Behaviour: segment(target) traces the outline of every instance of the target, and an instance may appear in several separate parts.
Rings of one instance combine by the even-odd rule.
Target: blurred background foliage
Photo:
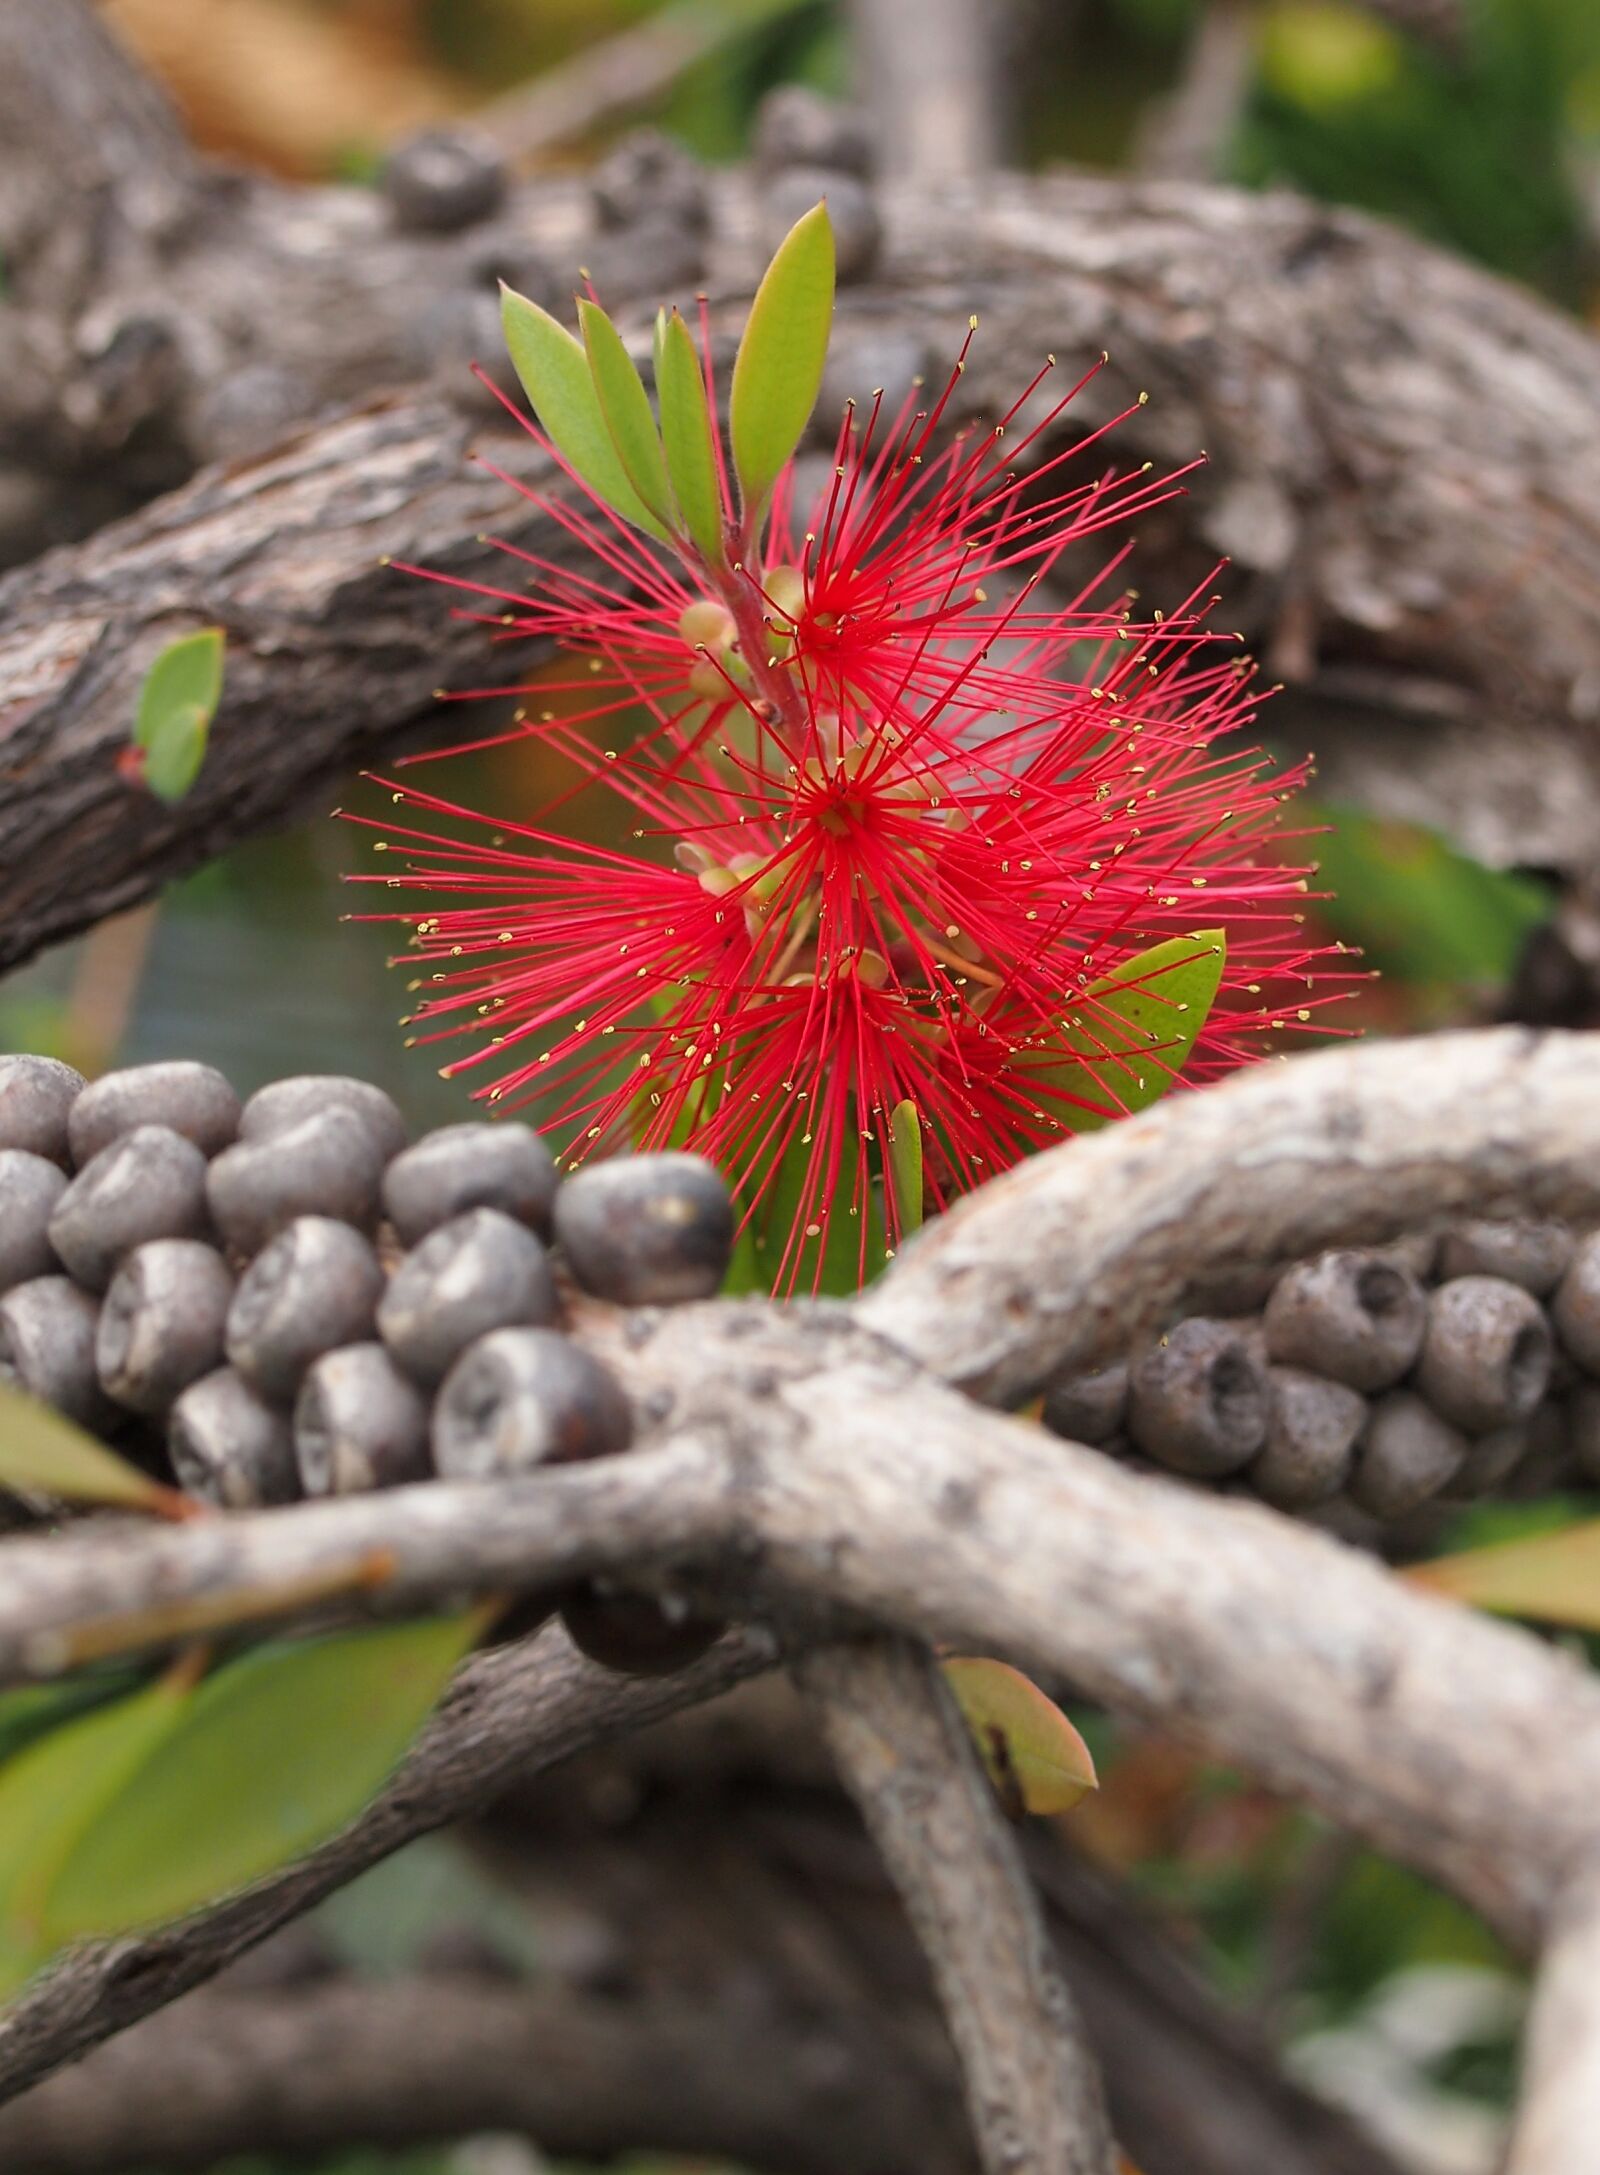
[[[1201,37],[1230,37],[1240,84],[1209,162],[1217,178],[1300,190],[1388,215],[1600,322],[1600,0],[991,0],[995,35],[1007,40],[1012,142],[1019,163],[1141,167],[1191,80]],[[1421,1883],[1186,1754],[1085,1717],[1106,1788],[1074,1817],[1073,1840],[1145,1887],[1223,1986],[1273,2023],[1317,2082],[1388,2110],[1420,2168],[1460,2175],[1491,2164],[1520,2003],[1519,1979],[1472,1919]],[[212,152],[298,179],[365,181],[395,137],[535,85],[614,39],[667,38],[686,58],[645,113],[709,159],[738,157],[761,95],[783,81],[847,93],[851,85],[847,0],[104,0],[106,12],[169,86],[197,139]],[[146,908],[0,983],[0,1047],[54,1050],[89,1069],[178,1053],[215,1060],[246,1090],[292,1069],[350,1069],[384,1081],[421,1125],[464,1114],[462,1097],[395,1028],[404,990],[384,969],[385,932],[340,920],[365,901],[340,883],[357,858],[353,838],[319,817],[294,833],[241,847]],[[1532,874],[1482,869],[1432,832],[1324,806],[1322,921],[1384,972],[1365,1013],[1370,1025],[1404,1027],[1489,1016],[1525,938],[1551,910],[1552,891]],[[486,1906],[464,1853],[443,1840],[420,1846],[328,1906],[323,1927],[357,1968],[395,1969],[443,1915],[489,1916],[506,1939],[506,1905]],[[488,2143],[445,2152],[345,2157],[317,2175],[528,2175],[536,2164],[521,2147]],[[537,799],[561,783],[515,750],[500,784]],[[287,2175],[256,2160],[234,2163],[227,2175]],[[594,140],[562,154],[580,162],[604,146]]]

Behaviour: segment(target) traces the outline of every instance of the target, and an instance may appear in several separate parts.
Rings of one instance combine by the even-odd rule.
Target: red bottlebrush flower
[[[1102,579],[1060,604],[1041,585],[1068,551],[1174,489],[1145,475],[1073,484],[1060,456],[1029,462],[1064,404],[1043,403],[1030,431],[939,438],[955,378],[929,410],[845,418],[830,486],[809,527],[794,518],[792,471],[744,515],[716,444],[715,514],[661,546],[609,511],[617,487],[549,511],[593,550],[593,576],[525,559],[536,593],[492,592],[514,625],[585,656],[566,683],[588,698],[569,716],[522,718],[515,731],[556,744],[621,804],[629,847],[604,850],[453,805],[405,781],[392,790],[417,823],[387,832],[388,886],[427,895],[399,918],[411,927],[419,1040],[467,1036],[478,1045],[446,1070],[480,1073],[487,1101],[537,1105],[542,1123],[569,1129],[573,1156],[620,1139],[696,1146],[730,1174],[755,1221],[781,1201],[776,1283],[815,1283],[840,1216],[860,1274],[871,1264],[890,1114],[916,1106],[933,1205],[1056,1139],[1240,1062],[1341,992],[1301,934],[1304,874],[1274,857],[1280,805],[1297,782],[1231,740],[1254,720],[1252,671],[1194,610],[1136,625]],[[598,748],[592,728],[626,709],[645,717],[636,737]]]

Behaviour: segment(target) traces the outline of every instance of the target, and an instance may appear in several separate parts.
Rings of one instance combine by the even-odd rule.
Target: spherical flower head
[[[684,392],[681,320],[656,334],[665,459],[642,453],[637,403],[610,434],[621,468],[605,469],[536,368],[530,388],[573,492],[540,501],[591,552],[592,572],[532,562],[533,592],[503,591],[514,629],[551,639],[575,663],[554,684],[580,699],[558,715],[523,713],[516,733],[557,746],[617,803],[627,845],[603,849],[448,803],[407,779],[392,790],[416,819],[383,838],[388,886],[426,894],[410,925],[418,1039],[467,1038],[447,1072],[476,1075],[479,1095],[565,1131],[573,1158],[625,1144],[696,1147],[734,1180],[766,1280],[782,1288],[859,1284],[922,1208],[891,1181],[890,1135],[915,1133],[930,1207],[1038,1149],[1249,1059],[1343,991],[1303,934],[1306,875],[1281,859],[1280,807],[1297,781],[1243,746],[1257,703],[1250,665],[1204,622],[1205,599],[1140,624],[1112,585],[1120,551],[1094,582],[1059,593],[1086,540],[1175,489],[1145,472],[1077,482],[1085,442],[1059,453],[1048,365],[1009,416],[981,431],[948,427],[967,349],[937,399],[845,416],[821,501],[799,509],[789,443],[772,475],[761,475],[739,390],[761,297],[734,376],[731,463],[718,430],[708,340]],[[616,353],[584,318],[599,420],[624,399]],[[684,448],[684,414],[705,418],[697,470]]]

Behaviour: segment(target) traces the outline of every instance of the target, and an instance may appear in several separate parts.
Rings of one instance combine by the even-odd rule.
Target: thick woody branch
[[[928,1960],[961,2065],[968,2108],[985,2175],[1114,2175],[1115,2157],[1098,2075],[1028,1875],[965,1725],[928,1652],[901,1640],[872,1640],[818,1649],[798,1664],[799,1682],[816,1700],[826,1740],[889,1870]]]
[[[1522,2097],[1504,2175],[1565,2175],[1581,2166],[1600,2135],[1600,1854],[1600,1850],[1558,1901],[1551,1916],[1524,2052]]]
[[[454,1821],[488,1802],[516,1775],[538,1770],[716,1694],[771,1665],[776,1656],[773,1642],[756,1636],[728,1638],[692,1668],[664,1680],[622,1679],[585,1661],[553,1627],[534,1639],[480,1656],[463,1671],[442,1708],[387,1788],[354,1825],[310,1857],[188,1923],[146,1937],[78,1951],[0,2018],[0,2100],[14,2095],[64,2062],[201,1983],[228,1962],[413,1838]]]
[[[1419,716],[1402,731],[1408,792],[1439,789],[1458,831],[1491,857],[1586,861],[1594,832],[1593,690],[1600,681],[1599,455],[1589,423],[1600,398],[1600,341],[1512,289],[1358,217],[1280,198],[1073,177],[1004,178],[973,205],[934,188],[886,195],[886,274],[844,297],[823,406],[931,371],[971,309],[984,323],[960,396],[967,412],[1003,412],[1034,357],[1053,350],[1072,373],[1109,345],[1115,363],[1079,397],[1073,426],[1098,424],[1148,386],[1152,399],[1118,432],[1122,458],[1171,465],[1208,446],[1211,467],[1152,525],[1144,593],[1167,600],[1230,551],[1238,562],[1227,605],[1258,632],[1314,606],[1322,655],[1443,679],[1517,728],[1474,722],[1471,764],[1454,761],[1456,725]],[[414,731],[436,685],[516,678],[517,664],[449,620],[446,597],[380,564],[412,556],[467,578],[503,579],[507,566],[476,539],[493,529],[542,554],[569,548],[553,521],[465,462],[475,432],[531,483],[544,474],[538,456],[440,397],[411,395],[311,426],[274,450],[208,468],[183,491],[0,582],[0,967],[135,900],[235,839],[283,820],[352,763]],[[163,641],[204,621],[228,632],[228,682],[200,783],[176,815],[131,789],[116,773],[144,670]],[[596,232],[586,191],[571,183],[540,189],[551,263],[590,263],[608,296],[648,308],[683,280],[659,245]],[[345,392],[386,379],[370,312],[341,288],[343,254],[303,251],[329,291],[296,303],[238,257],[242,318],[360,333]],[[759,260],[746,177],[716,182],[707,268],[723,326],[737,318]],[[466,354],[497,351],[493,323],[469,335],[449,378],[467,387]],[[418,307],[415,270],[394,270],[410,309]]]

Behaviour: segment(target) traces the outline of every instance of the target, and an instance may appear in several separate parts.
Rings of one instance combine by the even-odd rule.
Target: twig
[[[911,15],[901,0],[850,0],[849,12],[866,99],[873,116],[880,157],[887,173],[915,182],[970,181],[991,171],[1002,159],[1000,0],[919,0]]]
[[[138,1939],[78,1951],[0,2017],[0,2101],[14,2095],[64,2062],[209,1978],[225,1964],[401,1846],[489,1801],[517,1774],[553,1765],[576,1752],[695,1704],[773,1665],[775,1643],[760,1636],[730,1636],[686,1672],[652,1682],[618,1677],[584,1660],[552,1627],[534,1639],[478,1657],[462,1672],[441,1710],[386,1790],[350,1828],[310,1857],[184,1925]]]
[[[883,1639],[817,1649],[796,1666],[800,1683],[815,1698],[829,1747],[890,1871],[927,1957],[963,2071],[967,2102],[985,2175],[1114,2175],[1115,2156],[1097,2071],[1025,1869],[965,1726],[928,1653],[906,1642]]]
[[[1205,182],[1218,178],[1226,151],[1239,125],[1254,74],[1258,15],[1252,0],[1210,0],[1199,13],[1177,89],[1158,101],[1139,127],[1138,170],[1154,178]]]
[[[1591,2161],[1600,2132],[1600,1861],[1597,1857],[1574,1880],[1553,1906],[1525,2046],[1523,2092],[1504,2175],[1573,2175]]]

